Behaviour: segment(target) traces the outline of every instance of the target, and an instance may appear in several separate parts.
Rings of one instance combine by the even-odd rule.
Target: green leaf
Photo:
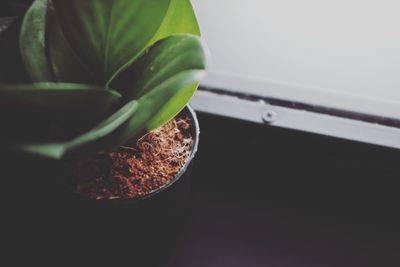
[[[138,100],[132,100],[96,127],[84,134],[68,142],[62,143],[27,144],[23,145],[19,144],[6,144],[8,148],[27,153],[57,159],[68,157],[83,153],[98,152],[100,147],[104,150],[113,148],[117,145],[123,144],[129,141],[140,133],[146,130],[144,127],[155,115],[161,111],[170,98],[177,94],[181,89],[186,87],[193,83],[201,72],[197,70],[189,70],[178,74],[161,83]]]
[[[107,83],[110,77],[121,67],[141,52],[157,32],[168,10],[170,4],[170,0],[87,0],[71,0],[67,1],[63,0],[53,0],[57,15],[62,29],[71,46],[76,53],[101,80],[103,84]]]
[[[195,35],[200,36],[200,31],[196,16],[194,11],[190,0],[171,0],[168,10],[157,32],[145,47],[146,49],[155,43],[165,38],[173,35],[184,34],[191,34]],[[123,66],[112,76],[108,82],[108,85],[112,83],[115,78],[128,67],[136,60],[137,56],[133,58]]]
[[[91,121],[100,119],[109,113],[116,103],[120,100],[121,96],[118,92],[109,90],[91,85],[60,83],[37,83],[33,84],[20,85],[12,84],[0,84],[0,103],[2,108],[7,107],[7,111],[11,114],[21,110],[28,111],[31,118],[35,113],[46,114],[53,116],[62,116],[75,118],[81,120],[89,120]]]
[[[100,145],[105,146],[114,144],[114,138],[111,134],[123,126],[133,115],[137,109],[137,105],[136,101],[131,101],[98,125],[95,128],[68,142],[62,143],[33,144],[19,145],[9,145],[8,148],[45,157],[56,159],[60,159],[66,156],[67,153],[71,154],[83,152],[90,153],[90,147],[95,147],[93,150],[96,151],[96,148]]]
[[[90,69],[96,78],[98,84],[109,84],[113,78],[123,69],[130,64],[150,45],[161,39],[174,34],[187,33],[199,35],[200,31],[190,0],[106,0],[72,0],[68,1],[60,0],[53,0],[61,27],[72,48],[81,60],[87,64],[85,69]],[[53,64],[60,70],[66,65],[61,61]]]
[[[45,49],[46,37],[46,21],[48,4],[48,0],[35,0],[26,13],[22,23],[19,43],[22,57],[27,70],[32,80],[36,82],[52,81],[51,69],[47,60]]]
[[[138,99],[161,83],[179,73],[188,70],[204,70],[206,67],[206,57],[204,45],[199,37],[185,34],[168,37],[156,43],[130,66],[121,73],[110,86],[117,89],[128,101],[132,99]],[[163,110],[156,114],[147,127],[149,129],[155,129],[175,116],[188,102],[196,90],[198,83],[193,83],[188,86],[177,91],[176,95],[171,96]]]
[[[167,13],[156,35],[155,35],[150,43],[154,43],[169,36],[179,34],[191,34],[195,35],[200,36],[200,31],[198,23],[190,0],[171,0],[171,2]]]
[[[88,67],[81,60],[72,49],[69,43],[66,39],[61,29],[58,21],[52,8],[49,8],[47,22],[47,41],[48,57],[55,82],[69,82],[91,84],[99,83],[94,75]]]
[[[173,96],[169,100],[159,112],[147,123],[146,127],[148,131],[156,129],[176,116],[186,105],[192,97],[198,87],[199,83],[197,81],[182,89]]]
[[[74,52],[65,38],[60,27],[55,15],[54,9],[51,1],[47,0],[35,0],[24,16],[19,39],[21,53],[25,66],[28,71],[31,78],[34,82],[49,82],[53,81],[58,82],[95,83],[96,80],[88,68],[82,63],[80,59]]]

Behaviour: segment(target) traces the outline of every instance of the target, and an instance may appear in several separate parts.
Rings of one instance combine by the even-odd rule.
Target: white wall
[[[224,73],[233,73],[240,77],[252,77],[265,82],[266,88],[269,81],[278,84],[290,84],[305,88],[313,88],[319,91],[331,91],[378,100],[400,103],[400,1],[392,0],[193,0],[202,28],[203,34],[210,48],[213,60],[210,70],[211,76],[217,76]],[[294,94],[301,95],[301,89]]]

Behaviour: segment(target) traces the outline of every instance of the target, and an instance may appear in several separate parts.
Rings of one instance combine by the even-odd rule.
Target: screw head
[[[265,123],[271,123],[275,121],[276,121],[277,115],[277,113],[275,111],[271,110],[266,110],[268,111],[264,111],[262,115],[262,118]]]

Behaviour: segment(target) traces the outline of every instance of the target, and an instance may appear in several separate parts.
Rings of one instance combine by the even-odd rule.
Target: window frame
[[[315,105],[304,102],[298,102],[277,98],[239,92],[208,86],[202,84],[192,99],[190,105],[197,111],[266,125],[270,127],[276,127],[289,129],[358,142],[396,149],[400,149],[400,120],[386,117],[341,109]]]

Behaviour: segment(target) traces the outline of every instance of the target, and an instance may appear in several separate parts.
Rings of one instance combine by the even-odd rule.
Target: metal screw
[[[268,111],[264,111],[262,115],[262,118],[265,123],[271,123],[275,121],[276,121],[277,115],[277,113],[275,111],[271,110],[266,110]]]

